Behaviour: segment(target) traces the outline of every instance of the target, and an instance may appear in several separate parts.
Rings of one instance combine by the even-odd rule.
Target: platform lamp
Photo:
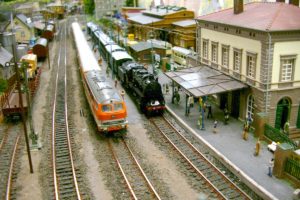
[[[151,31],[148,33],[148,37],[151,41],[151,59],[152,73],[155,74],[154,59],[154,52],[155,54],[153,47],[153,41],[151,40],[153,40],[155,36],[153,31]]]

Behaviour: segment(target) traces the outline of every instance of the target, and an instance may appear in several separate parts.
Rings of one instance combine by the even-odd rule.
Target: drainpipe
[[[269,96],[268,98],[269,94],[269,88],[270,82],[269,84],[270,79],[269,75],[270,75],[271,61],[271,44],[272,40],[270,32],[267,32],[268,36],[269,45],[268,46],[268,59],[267,74],[266,92],[265,107],[265,112],[267,115],[268,111],[268,104]]]

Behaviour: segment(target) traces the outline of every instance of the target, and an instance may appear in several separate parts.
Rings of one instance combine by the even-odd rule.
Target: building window
[[[281,59],[281,72],[280,79],[282,82],[286,82],[294,80],[293,79],[294,65],[296,56],[282,56]]]
[[[229,63],[229,46],[225,45],[222,45],[222,64],[224,67],[228,67]]]
[[[215,63],[218,63],[218,43],[212,42],[211,47],[211,61]]]
[[[247,53],[247,76],[253,78],[255,78],[256,65],[256,61],[257,55],[252,53]]]
[[[241,67],[242,59],[242,50],[240,49],[234,49],[233,56],[234,56],[233,60],[234,64],[233,62],[233,67],[234,71],[240,71]]]
[[[202,54],[203,58],[208,58],[208,40],[203,40],[203,50]]]
[[[251,118],[252,119],[253,119],[254,109],[254,99],[252,95],[253,94],[250,94],[247,99],[247,110],[246,119],[249,115]]]

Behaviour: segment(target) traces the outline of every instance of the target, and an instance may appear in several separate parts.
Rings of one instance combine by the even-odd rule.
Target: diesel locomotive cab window
[[[112,111],[112,109],[110,105],[102,105],[102,111],[104,112],[108,112]]]
[[[114,109],[115,111],[122,110],[123,109],[123,105],[121,103],[118,103],[114,104]]]

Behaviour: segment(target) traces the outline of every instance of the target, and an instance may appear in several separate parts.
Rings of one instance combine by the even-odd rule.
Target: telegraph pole
[[[21,110],[21,114],[24,131],[25,138],[26,144],[26,146],[28,157],[30,168],[30,173],[33,173],[33,168],[32,163],[30,150],[29,145],[27,129],[25,118],[23,103],[21,88],[20,81],[20,76],[18,67],[17,62],[16,45],[15,37],[15,33],[13,31],[12,35],[13,39],[13,49],[14,63],[14,67],[16,72],[17,90],[18,88],[19,98],[19,102]],[[26,103],[29,104],[29,102]]]

